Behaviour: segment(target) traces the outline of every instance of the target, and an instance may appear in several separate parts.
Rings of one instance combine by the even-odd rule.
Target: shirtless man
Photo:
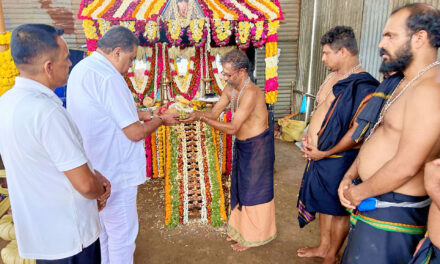
[[[224,55],[221,61],[223,66],[222,77],[227,81],[227,85],[215,106],[209,111],[193,112],[185,122],[191,122],[199,120],[225,133],[235,135],[233,166],[231,188],[231,206],[232,210],[228,224],[228,239],[238,242],[231,247],[237,251],[241,251],[268,243],[276,237],[276,232],[273,184],[274,142],[273,136],[268,127],[267,120],[268,114],[264,94],[258,86],[250,81],[248,73],[250,65],[249,61],[245,53],[239,50],[233,50]],[[231,105],[232,119],[230,123],[216,121],[220,114],[229,105]]]
[[[390,207],[352,212],[352,225],[347,246],[341,263],[406,263],[410,260],[418,242],[425,232],[429,201],[424,186],[424,163],[435,158],[440,153],[440,85],[437,81],[438,73],[437,51],[440,44],[440,14],[438,10],[426,4],[410,4],[393,11],[383,31],[383,38],[379,45],[383,61],[381,68],[381,72],[402,72],[404,77],[383,108],[376,126],[362,147],[356,160],[346,174],[338,190],[341,203],[348,208],[354,209],[365,199],[373,197],[380,201],[395,203]],[[357,185],[351,183],[358,177],[363,181]],[[407,202],[411,207],[402,207],[402,202]]]
[[[300,227],[303,227],[314,219],[315,213],[319,213],[321,232],[321,242],[317,247],[309,248],[300,248],[297,252],[299,257],[319,257],[324,258],[324,263],[334,263],[340,247],[348,232],[348,214],[339,201],[337,191],[340,181],[358,153],[357,143],[350,138],[356,128],[355,118],[368,100],[378,84],[376,80],[361,67],[357,56],[358,52],[356,40],[353,31],[350,27],[338,26],[328,31],[321,39],[322,51],[322,60],[332,73],[328,76],[318,91],[317,98],[307,134],[303,140],[303,152],[309,160],[305,170],[298,200],[298,218]]]
[[[413,259],[410,264],[440,263],[440,227],[438,224],[440,220],[440,158],[430,162],[425,165],[425,187],[432,201],[430,208],[428,220],[428,232],[429,236],[421,240]],[[428,258],[430,262],[427,262]]]

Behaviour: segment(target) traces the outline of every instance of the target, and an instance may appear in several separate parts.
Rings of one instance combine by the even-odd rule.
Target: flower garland
[[[156,143],[158,144],[157,151],[158,171],[159,175],[157,175],[161,178],[165,177],[164,176],[164,161],[165,133],[165,128],[164,126],[160,126],[157,130],[156,137]]]
[[[230,10],[225,6],[218,0],[207,0],[205,1],[198,1],[201,2],[207,5],[208,6],[201,6],[204,10],[206,18],[207,17],[212,17],[215,19],[238,20],[238,16],[234,11]]]
[[[0,96],[8,90],[13,87],[15,81],[15,77],[18,76],[19,72],[14,63],[11,53],[11,49],[9,48],[11,35],[11,32],[8,31],[0,35],[0,45],[7,45],[8,49],[0,53]]]
[[[200,132],[201,132],[199,136],[200,138],[200,143],[201,153],[204,158],[203,161],[203,171],[205,178],[206,189],[207,209],[207,213],[208,223],[211,224],[212,214],[212,209],[211,207],[212,203],[211,182],[209,173],[209,169],[207,155],[207,151],[204,142],[206,142],[205,132],[204,134],[202,131],[202,123],[200,123]]]
[[[205,20],[203,19],[194,19],[196,20],[191,20],[190,23],[188,33],[188,38],[190,42],[193,46],[194,44],[198,46],[199,46],[206,41],[207,33],[207,31],[204,25],[205,25]]]
[[[225,174],[229,174],[228,175],[232,172],[232,166],[233,148],[233,136],[231,135],[227,135],[226,138],[227,151],[226,154],[226,170]],[[231,122],[232,114],[230,110],[229,109],[226,113],[226,120],[227,122]]]
[[[272,1],[264,0],[247,0],[248,4],[256,9],[260,10],[264,15],[264,17],[268,20],[275,20],[279,18],[281,14],[279,6],[275,5]]]
[[[144,36],[147,40],[148,42],[152,44],[156,43],[159,39],[159,29],[157,21],[149,20],[146,24],[144,28]]]
[[[242,21],[238,22],[238,29],[237,27],[235,33],[237,45],[242,49],[246,49],[249,47],[251,39],[251,30],[254,26],[255,25],[251,22],[245,21]]]
[[[164,66],[164,61],[163,63],[164,55],[164,48],[165,48],[163,44],[159,42],[159,43],[155,44],[157,45],[156,58],[156,62],[157,67],[155,67],[155,73],[154,92],[155,96],[157,100],[160,100],[160,96],[164,96],[159,94],[158,90],[160,86],[160,82],[162,78],[162,74]]]
[[[151,139],[151,135],[146,138],[145,138],[144,142],[146,154],[146,172],[147,178],[152,178],[152,153],[153,155],[152,148]]]
[[[221,158],[222,156],[222,160],[221,164],[222,164],[221,168],[222,174],[228,174],[226,170],[227,156],[227,148],[228,144],[227,139],[227,134],[225,133],[221,133],[222,138],[221,143],[222,141],[222,153]],[[223,122],[227,122],[226,112],[221,115],[221,121]]]
[[[211,24],[213,26],[212,31],[212,37],[214,41],[217,46],[224,46],[228,45],[231,36],[234,23],[234,22],[230,21],[226,21],[220,20],[215,19]]]
[[[217,68],[213,69],[213,67],[214,63],[216,68],[216,66],[215,57],[211,56],[210,52],[205,55],[208,57],[208,64],[207,62],[208,69],[208,73],[212,81],[211,83],[211,87],[212,87],[214,92],[220,95],[221,95],[223,90],[225,86],[223,83],[223,81],[220,77],[219,79],[218,70]]]
[[[200,130],[201,125],[199,121],[195,123],[197,143],[197,163],[199,168],[199,173],[200,187],[202,199],[201,216],[201,222],[204,223],[208,223],[207,197],[207,193],[209,193],[209,189],[207,188],[209,185],[209,179],[207,173],[205,173],[204,161],[206,156],[203,153],[202,147],[200,141],[201,143],[201,128]],[[206,182],[207,184],[204,183]]]
[[[158,158],[157,153],[156,136],[156,132],[152,132],[150,136],[151,140],[152,164],[152,178],[157,178],[159,174],[158,170],[157,161]]]
[[[201,62],[200,61],[200,49],[196,47],[195,52],[194,65],[194,72],[193,70],[191,81],[188,88],[187,93],[181,91],[175,82],[171,82],[172,91],[170,91],[172,97],[175,97],[177,95],[181,95],[187,99],[192,100],[195,96],[200,85],[201,74],[200,73],[201,68],[200,67]],[[167,76],[171,76],[170,63],[165,63],[166,71]],[[165,62],[169,62],[168,52],[165,52]]]
[[[183,224],[187,224],[188,222],[188,168],[187,143],[185,129],[184,131],[185,125],[183,124],[179,124],[181,125],[178,125],[179,136],[181,136],[181,138],[180,142],[182,147],[182,152],[181,150],[180,154],[182,158],[183,166],[183,179],[182,177],[183,185],[184,198],[183,207]]]
[[[223,224],[223,221],[227,220],[225,208],[223,192],[221,184],[221,177],[218,165],[217,156],[218,156],[215,148],[213,132],[213,128],[212,128],[204,124],[202,128],[206,137],[206,144],[208,163],[208,172],[210,180],[212,201],[211,204],[211,225],[215,226],[219,226]]]
[[[147,96],[154,98],[154,91],[153,86],[155,67],[156,55],[157,55],[155,45],[151,48],[141,47],[138,48],[138,55],[137,60],[146,61],[146,68],[143,74],[143,78],[141,79],[137,78],[133,71],[135,71],[134,66],[130,68],[128,73],[125,75],[126,82],[130,84],[129,87],[134,97],[135,101],[142,105],[143,103],[143,99]]]
[[[252,40],[253,46],[257,48],[260,47],[262,47],[266,41],[267,37],[268,29],[268,24],[263,21],[258,21],[254,23],[254,27],[252,29],[251,33],[253,37]]]
[[[165,187],[169,189],[165,189],[166,207],[166,219],[165,224],[171,228],[176,227],[179,222],[179,208],[180,204],[179,199],[179,192],[177,176],[178,166],[178,151],[171,151],[171,146],[178,146],[178,138],[177,131],[172,126],[171,128],[167,127],[169,142],[167,145],[167,149],[169,160],[168,165],[169,170],[168,179],[165,183]]]
[[[277,102],[278,86],[278,74],[277,76],[278,63],[277,30],[279,27],[279,21],[270,21],[268,28],[268,35],[266,45],[266,56],[265,60],[266,64],[266,72],[265,95],[266,103],[271,104]]]
[[[172,45],[179,46],[182,41],[181,35],[182,37],[183,35],[183,31],[181,26],[178,20],[174,20],[168,19],[166,23],[163,24],[166,26],[166,30],[167,34],[166,35],[169,41],[169,45],[171,46]]]
[[[166,171],[164,187],[165,192],[164,197],[165,195],[165,225],[167,226],[170,224],[171,220],[171,187],[170,178],[171,170],[171,166],[173,163],[171,161],[171,157],[173,154],[171,151],[171,146],[170,141],[171,137],[170,133],[170,129],[167,125],[166,130],[167,139],[166,150]]]

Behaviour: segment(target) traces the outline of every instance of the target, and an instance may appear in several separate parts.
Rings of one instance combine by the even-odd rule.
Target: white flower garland
[[[154,1],[145,1],[139,9],[137,13],[136,14],[136,20],[144,20],[145,18],[144,16],[150,5],[152,5],[156,2]]]
[[[121,18],[127,9],[130,4],[131,4],[132,0],[123,0],[123,1],[118,9],[114,14],[113,17],[116,18]]]
[[[219,167],[220,173],[222,173],[223,157],[223,132],[220,131],[219,134],[219,148],[218,153]],[[220,122],[224,122],[224,116],[223,111],[220,115]]]
[[[183,177],[182,181],[183,181],[184,194],[183,215],[183,224],[187,224],[188,222],[188,169],[187,144],[186,135],[184,127],[184,124],[180,124],[179,127],[179,137],[181,137],[182,143],[182,154],[181,152],[182,157],[183,167]]]
[[[110,21],[106,21],[103,19],[99,19],[97,20],[99,25],[99,30],[102,36],[111,28],[110,23]]]
[[[208,222],[207,211],[207,206],[206,189],[204,175],[204,166],[203,161],[204,159],[201,144],[201,137],[200,122],[198,121],[194,124],[196,124],[197,147],[197,159],[199,170],[199,175],[201,192],[202,198],[201,217],[201,221],[202,223],[206,223]]]
[[[269,57],[265,58],[266,67],[268,68],[272,68],[277,66],[278,64],[278,56],[271,56],[273,57]]]
[[[144,35],[145,38],[151,41],[155,40],[156,36],[157,38],[158,30],[158,26],[156,21],[150,20],[149,20],[145,26],[145,30]]]
[[[90,17],[94,19],[98,19],[98,15],[104,11],[105,10],[106,10],[108,5],[112,4],[113,1],[111,0],[104,0],[99,6],[90,16]]]
[[[276,13],[272,11],[264,5],[255,0],[247,0],[251,5],[256,7],[264,13],[268,15],[269,16],[269,20],[274,20],[278,18]]]
[[[252,13],[249,9],[239,3],[235,0],[231,0],[231,3],[247,16],[248,18],[256,20],[258,17],[257,15]]]
[[[185,76],[184,80],[181,80],[180,76],[179,78],[179,73],[174,63],[170,62],[169,64],[171,68],[171,72],[175,71],[178,73],[172,77],[179,90],[184,93],[187,93],[188,89],[189,89],[193,74],[194,73],[190,73],[190,70],[192,70],[193,72],[195,64],[193,60],[189,59],[188,65],[189,64],[188,70]]]
[[[150,87],[146,87],[147,84],[149,80],[149,78],[153,77],[150,71],[151,71],[151,66],[152,64],[150,60],[145,60],[144,54],[145,55],[149,58],[153,57],[152,56],[152,48],[146,47],[139,47],[138,49],[138,56],[135,60],[140,60],[145,62],[146,64],[146,69],[149,73],[149,75],[143,74],[143,78],[142,79],[138,79],[135,74],[129,78],[133,86],[133,89],[138,93],[143,94],[143,92]],[[135,67],[136,63],[129,69],[129,73],[135,73]],[[141,55],[140,57],[139,55],[140,53]]]

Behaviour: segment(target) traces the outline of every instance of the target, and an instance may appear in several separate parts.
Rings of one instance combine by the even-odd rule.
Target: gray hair
[[[116,48],[119,47],[125,52],[129,52],[133,51],[134,46],[139,46],[139,39],[128,29],[122,26],[115,26],[108,30],[105,34],[98,42],[97,47],[104,51],[107,54],[111,52]]]
[[[228,63],[230,63],[234,69],[235,70],[242,69],[242,68],[247,70],[245,71],[250,71],[250,63],[249,59],[246,54],[242,51],[238,49],[234,49],[226,53],[221,59],[221,63],[222,65]]]

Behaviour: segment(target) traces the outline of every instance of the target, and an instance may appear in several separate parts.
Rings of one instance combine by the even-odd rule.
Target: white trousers
[[[137,186],[134,186],[115,191],[112,191],[111,195],[107,201],[107,206],[99,213],[102,231],[100,236],[101,256],[102,264],[133,264],[133,256],[135,249],[135,242],[138,232],[138,218],[136,202],[137,192]]]

